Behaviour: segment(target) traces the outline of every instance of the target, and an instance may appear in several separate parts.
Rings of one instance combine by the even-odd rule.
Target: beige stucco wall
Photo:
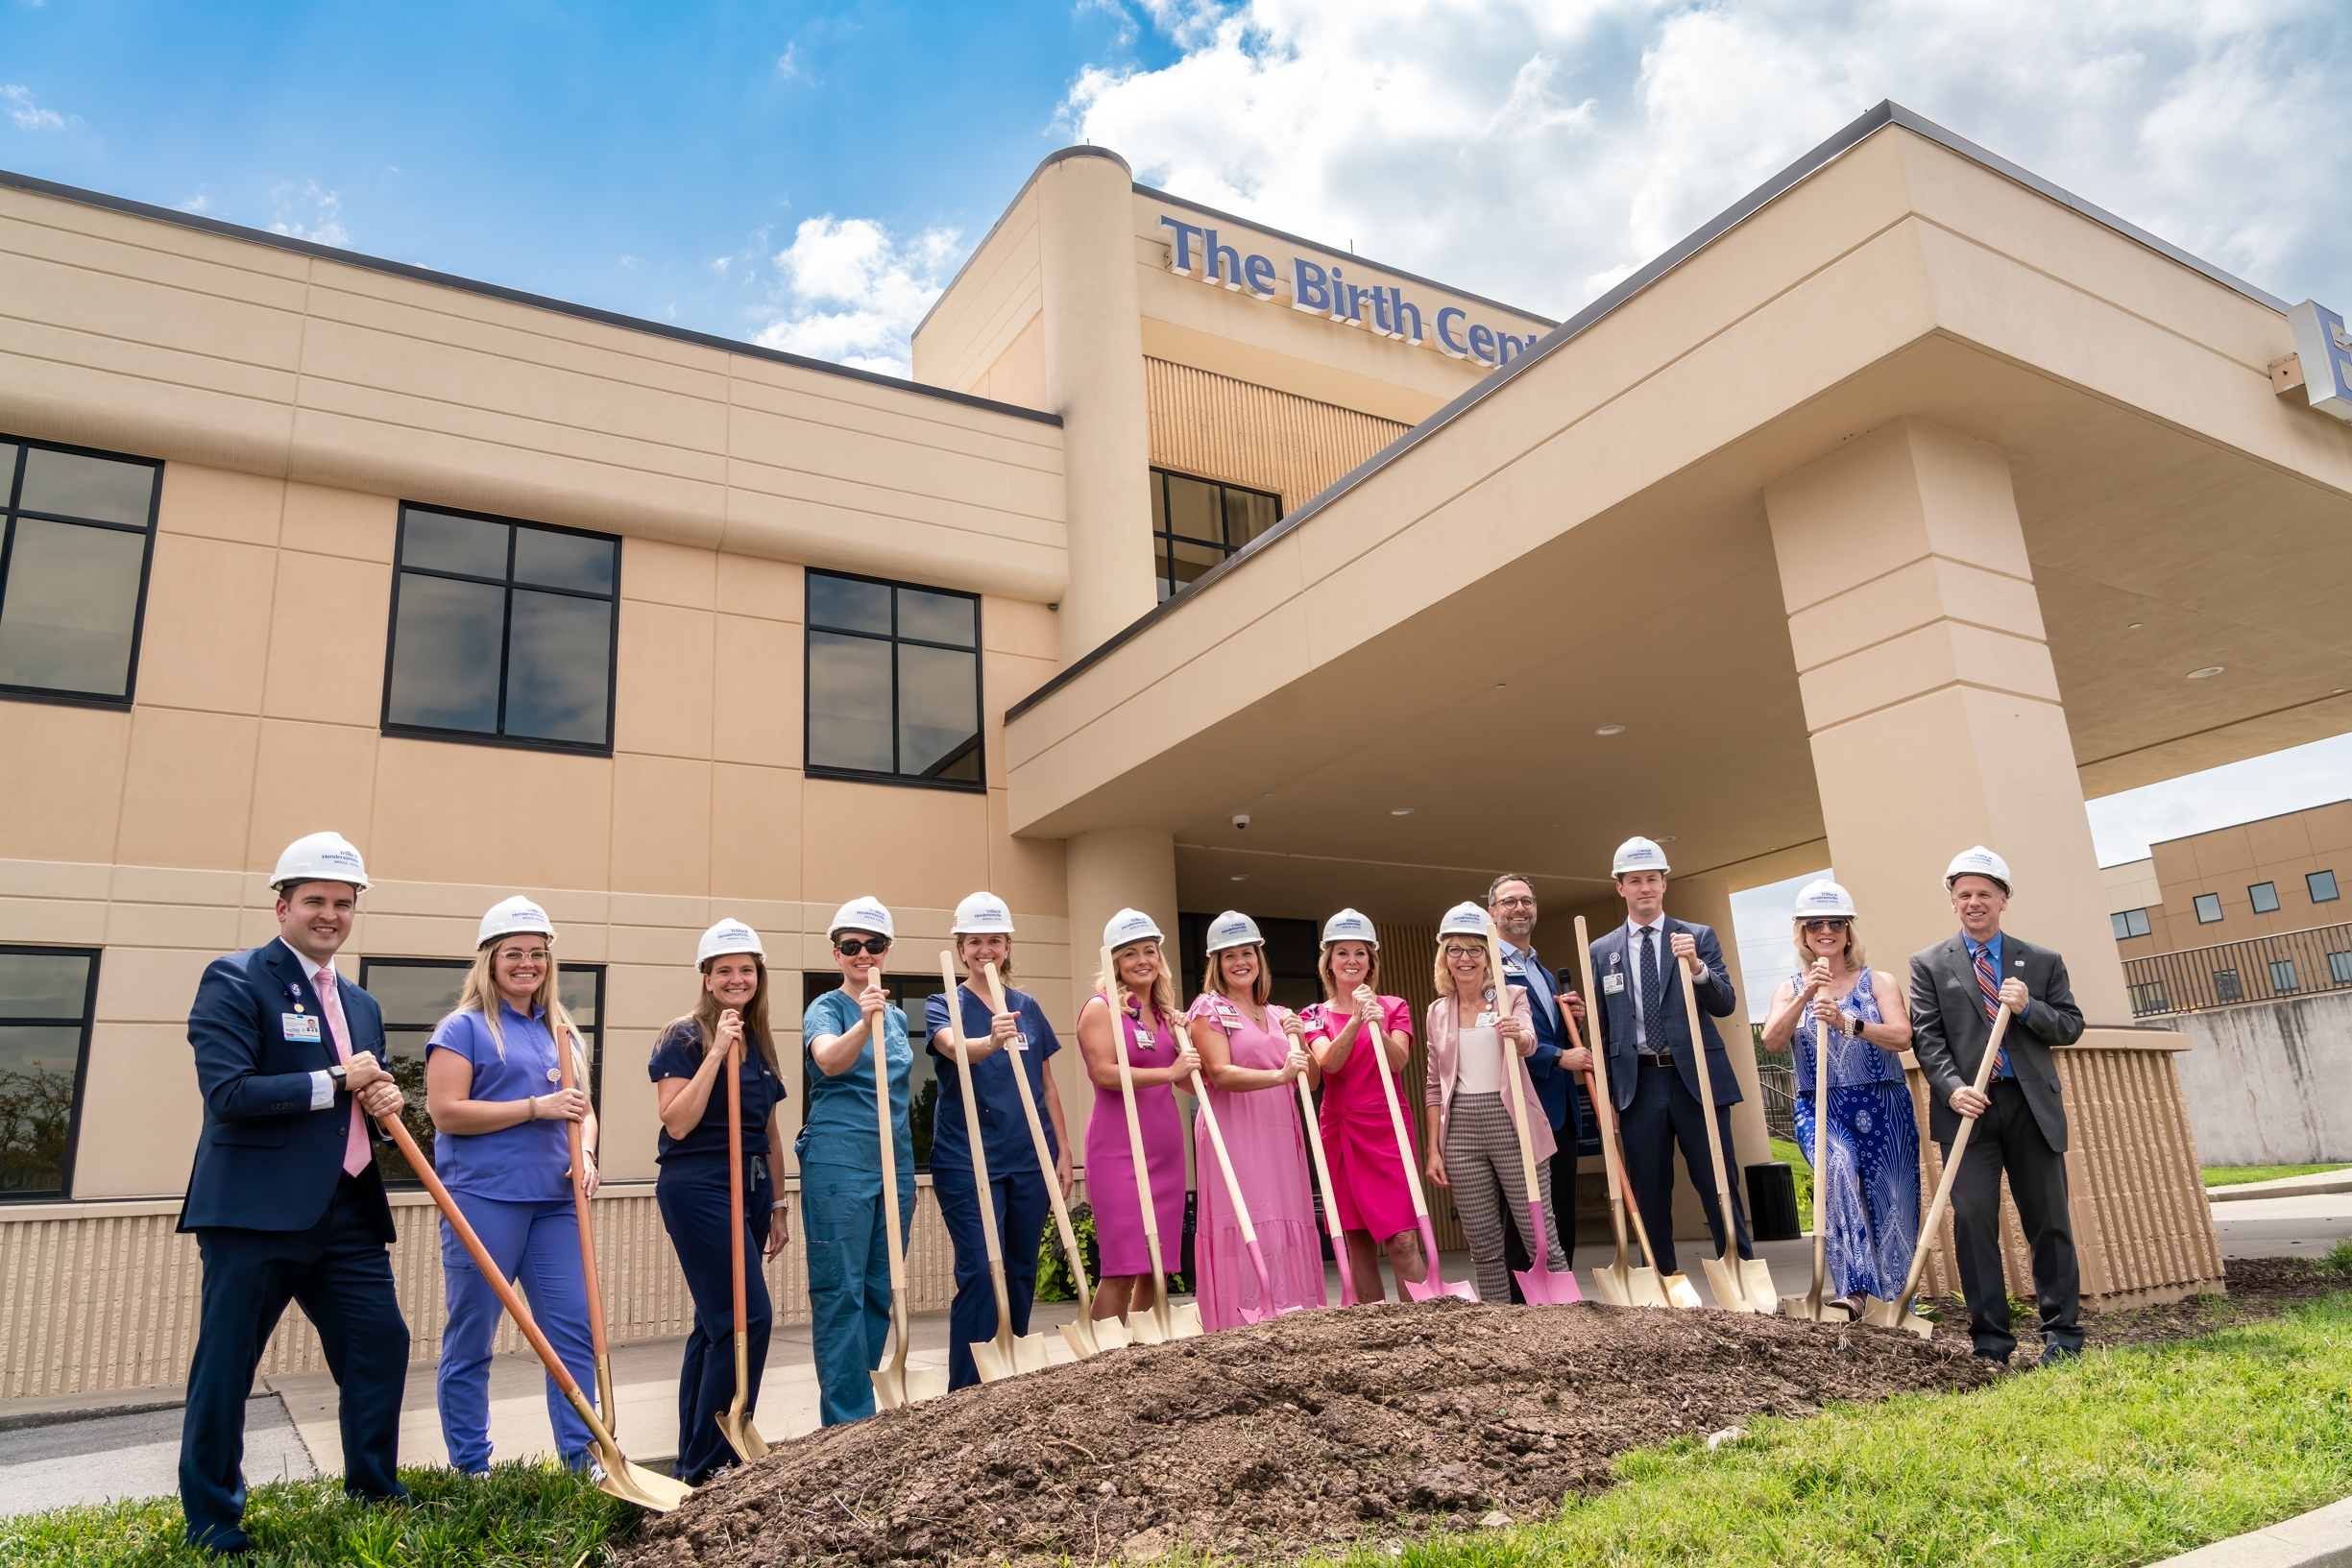
[[[2264,935],[2352,921],[2352,801],[2342,801],[2152,845],[2149,897],[2150,936],[2124,941],[2121,949],[2126,958],[2239,941]],[[2306,877],[2322,869],[2336,872],[2340,896],[2332,903],[2313,903]],[[2258,915],[2252,908],[2250,888],[2265,881],[2275,885],[2278,909]],[[2219,897],[2222,920],[2208,924],[2198,921],[2194,900],[2202,893]]]

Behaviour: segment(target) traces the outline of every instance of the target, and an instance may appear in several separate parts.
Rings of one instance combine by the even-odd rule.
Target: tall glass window
[[[1275,495],[1154,470],[1151,471],[1158,597],[1163,602],[1274,525],[1282,516],[1281,498]]]
[[[434,1158],[435,1134],[426,1105],[424,1072],[427,1042],[433,1030],[455,1007],[471,964],[470,960],[368,958],[361,960],[360,985],[375,998],[383,1013],[387,1066],[404,1096],[403,1122],[429,1162]],[[588,1059],[591,1107],[600,1107],[600,1025],[604,966],[558,964],[558,994],[578,1029]],[[378,1155],[386,1181],[418,1186],[416,1175],[397,1149],[381,1148]]]
[[[0,496],[5,498],[5,525],[0,530],[0,693],[125,707],[131,701],[159,490],[161,463],[0,436]]]
[[[0,946],[0,1199],[61,1198],[69,1193],[80,1091],[87,1053],[99,963],[98,950],[56,947]]]
[[[482,740],[609,754],[611,747],[619,544],[617,537],[405,505],[401,512],[382,720],[384,733]]]
[[[810,774],[976,789],[985,788],[982,745],[979,598],[973,594],[812,570],[807,572],[806,765]]]
[[[913,1057],[909,1077],[909,1122],[914,1165],[919,1171],[930,1170],[938,1092],[937,1060],[928,1053],[927,998],[943,991],[938,976],[892,976],[885,973],[883,983],[893,1003],[901,1007],[906,1016]],[[840,976],[836,972],[805,974],[803,1010],[826,991],[839,988]],[[791,1086],[800,1105],[807,1106],[806,1075],[818,1070],[806,1060],[806,1042],[804,1038],[802,1082]]]

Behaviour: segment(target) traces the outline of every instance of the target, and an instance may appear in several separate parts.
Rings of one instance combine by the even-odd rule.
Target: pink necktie
[[[332,1034],[339,1061],[348,1062],[352,1054],[346,1020],[340,1003],[336,972],[329,966],[323,966],[314,977],[314,986]],[[348,1175],[356,1177],[367,1168],[370,1156],[363,1118],[354,1097],[350,1122],[343,1169]]]

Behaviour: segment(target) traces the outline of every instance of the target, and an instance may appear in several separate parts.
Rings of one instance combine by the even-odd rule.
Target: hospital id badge
[[[1017,1032],[1009,1041],[1007,1049],[1014,1051],[1026,1051],[1029,1048],[1029,1044],[1026,1034]]]
[[[1483,1028],[1490,1028],[1497,1025],[1499,1015],[1493,1011],[1483,1011],[1476,1015],[1475,1023],[1473,1026]]]
[[[1603,992],[1608,995],[1621,995],[1625,988],[1624,976],[1620,973],[1611,973],[1603,977]]]
[[[321,1021],[317,1016],[299,1013],[282,1013],[283,1039],[289,1042],[318,1043],[322,1041]]]

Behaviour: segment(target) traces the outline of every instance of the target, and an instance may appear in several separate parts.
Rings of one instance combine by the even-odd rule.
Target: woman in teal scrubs
[[[872,1019],[879,1012],[888,1087],[901,1236],[909,1234],[916,1192],[908,1104],[912,1055],[905,1014],[889,1003],[883,980],[884,956],[893,938],[891,915],[878,901],[863,897],[841,906],[831,925],[832,954],[842,975],[841,985],[815,998],[806,1011],[803,1036],[810,1060],[808,1119],[796,1145],[801,1175],[814,1356],[820,1387],[820,1420],[827,1428],[874,1414],[875,1400],[869,1373],[882,1364],[890,1327],[891,1276],[883,1192]]]

